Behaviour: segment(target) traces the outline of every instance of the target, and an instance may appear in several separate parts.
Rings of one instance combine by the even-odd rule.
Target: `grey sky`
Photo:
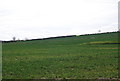
[[[69,35],[78,34],[93,33],[97,33],[99,29],[100,30],[103,32],[116,31],[118,30],[118,1],[120,0],[0,0],[0,40],[11,40],[13,36],[15,36],[20,39],[29,38],[27,39],[36,38],[41,38],[54,36]]]

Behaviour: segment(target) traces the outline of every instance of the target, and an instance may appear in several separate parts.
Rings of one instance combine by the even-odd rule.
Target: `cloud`
[[[117,12],[118,14],[117,4],[118,0],[33,0],[1,0],[0,3],[0,41],[1,39],[5,40],[9,40],[12,36],[15,36],[22,39],[26,37],[29,38],[38,38],[55,36],[66,35],[78,34],[91,33],[97,32],[100,28],[103,31],[108,31],[117,30],[117,17],[118,19]]]

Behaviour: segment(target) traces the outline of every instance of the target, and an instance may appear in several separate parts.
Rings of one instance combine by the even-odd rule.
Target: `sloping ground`
[[[60,38],[43,40],[25,41],[9,43],[3,43],[3,78],[6,79],[37,79],[49,79],[56,78],[61,79],[59,78],[74,79],[85,79],[90,78],[88,79],[113,78],[118,78],[118,43],[119,45],[118,38],[118,32],[114,32],[112,33],[101,34],[91,35],[85,35],[73,37]]]

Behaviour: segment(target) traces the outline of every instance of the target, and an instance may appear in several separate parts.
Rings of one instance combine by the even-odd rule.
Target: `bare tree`
[[[27,38],[25,38],[25,41],[29,39]]]
[[[16,37],[13,37],[13,41],[16,41]]]
[[[98,32],[101,32],[101,30],[98,30]]]
[[[17,40],[18,41],[20,41],[19,37]]]

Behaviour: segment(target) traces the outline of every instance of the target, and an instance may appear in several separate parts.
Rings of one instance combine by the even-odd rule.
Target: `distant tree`
[[[98,32],[101,32],[101,30],[98,30]]]
[[[20,41],[19,37],[17,40],[18,41]]]
[[[28,40],[28,38],[25,38],[25,40]]]
[[[13,41],[16,41],[16,37],[13,37]]]

